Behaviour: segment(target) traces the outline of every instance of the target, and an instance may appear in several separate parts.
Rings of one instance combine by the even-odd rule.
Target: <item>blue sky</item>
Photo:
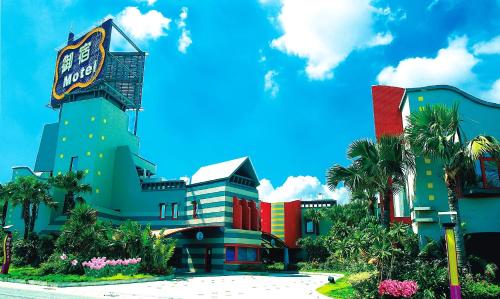
[[[69,0],[48,1],[2,0],[1,15],[0,182],[8,181],[13,165],[34,165],[43,124],[57,121],[57,113],[45,107],[49,100],[57,49],[63,45],[70,29],[81,34],[110,14],[149,55],[146,64],[143,104],[145,110],[140,116],[141,155],[157,163],[160,176],[171,178],[192,175],[200,166],[249,155],[262,181],[261,194],[273,200],[315,196],[318,192],[327,192],[329,196],[345,200],[347,192],[342,189],[330,193],[323,187],[325,170],[334,163],[347,164],[345,149],[355,139],[375,136],[370,87],[376,83],[408,87],[436,84],[453,84],[485,100],[500,102],[500,1],[454,1],[448,0],[394,1],[342,0],[335,1],[253,0],[238,1],[162,0],[153,1]]]

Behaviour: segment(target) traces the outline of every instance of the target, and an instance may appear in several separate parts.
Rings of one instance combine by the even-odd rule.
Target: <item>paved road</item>
[[[211,299],[226,298],[250,298],[254,299],[277,298],[287,299],[300,298],[327,298],[315,291],[315,289],[327,282],[327,274],[273,274],[268,276],[248,275],[205,276],[180,276],[171,281],[165,281],[130,284],[99,286],[58,288],[0,282],[0,298],[39,298],[43,299],[78,298],[164,298],[170,299],[187,298],[207,298]],[[338,278],[342,275],[334,275]]]

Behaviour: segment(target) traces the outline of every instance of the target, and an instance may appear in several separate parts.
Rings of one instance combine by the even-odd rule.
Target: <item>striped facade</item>
[[[261,233],[260,228],[260,203],[257,188],[259,182],[250,159],[246,157],[202,167],[188,180],[168,180],[156,176],[156,165],[139,155],[139,138],[128,131],[128,115],[106,98],[93,98],[66,103],[62,106],[59,121],[45,126],[34,170],[27,167],[14,167],[12,180],[20,176],[33,176],[41,180],[47,180],[50,176],[76,170],[84,170],[86,175],[83,182],[92,185],[92,193],[82,195],[87,203],[97,210],[99,219],[117,226],[127,220],[136,221],[143,225],[150,225],[154,231],[164,230],[173,232],[167,236],[177,239],[178,268],[190,271],[207,270],[206,265],[210,264],[210,270],[237,270],[243,264],[260,264]],[[56,211],[41,205],[35,232],[58,232],[66,220],[61,209],[65,194],[63,190],[53,189],[52,193],[54,200],[60,203]],[[18,207],[9,207],[7,221],[22,231],[24,226]],[[246,225],[235,226],[235,217],[246,221]],[[72,164],[74,159],[78,161],[77,167]]]

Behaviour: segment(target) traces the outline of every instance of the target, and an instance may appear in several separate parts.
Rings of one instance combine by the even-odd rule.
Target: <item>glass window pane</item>
[[[306,232],[309,233],[313,233],[314,231],[314,227],[313,222],[309,220],[309,221],[306,222]]]
[[[488,188],[499,188],[500,186],[500,180],[498,170],[498,166],[497,161],[490,160],[487,160],[483,161],[484,165],[485,175],[487,183]]]
[[[235,261],[235,247],[226,247],[226,261]]]
[[[257,248],[247,248],[247,261],[257,261]]]
[[[160,204],[160,218],[163,219],[165,218],[166,210],[166,205],[164,204]]]
[[[247,248],[245,248],[239,247],[238,250],[238,261],[247,261]]]
[[[178,219],[178,207],[177,203],[172,203],[172,218],[176,219],[177,217]]]

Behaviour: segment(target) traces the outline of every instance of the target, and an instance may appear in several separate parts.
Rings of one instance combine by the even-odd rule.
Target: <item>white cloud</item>
[[[142,3],[146,3],[150,6],[151,6],[157,2],[157,0],[136,0],[136,2]]]
[[[390,33],[383,34],[374,32],[373,27],[375,20],[382,16],[389,18],[390,9],[378,9],[370,5],[371,0],[312,0],[308,1],[280,0],[281,8],[278,17],[278,23],[284,34],[270,42],[272,47],[290,55],[294,55],[307,60],[305,72],[310,79],[327,79],[333,77],[333,70],[355,50],[378,45],[384,45],[392,41]],[[264,5],[270,1],[261,1]]]
[[[268,92],[270,92],[271,97],[276,97],[279,91],[279,86],[277,82],[276,83],[275,78],[278,74],[279,73],[274,70],[270,70],[265,74],[264,79],[264,90]]]
[[[178,49],[180,52],[185,54],[187,50],[188,47],[192,44],[192,40],[190,36],[190,32],[186,30],[183,30],[181,35],[178,41]]]
[[[450,39],[448,47],[438,51],[437,56],[433,58],[421,57],[413,57],[402,60],[396,67],[392,66],[387,66],[378,74],[377,79],[380,84],[391,85],[405,87],[418,87],[428,85],[444,84],[453,85],[460,85],[465,84],[473,80],[475,76],[471,69],[480,61],[467,49],[467,36]]]
[[[483,93],[482,96],[485,100],[493,102],[498,103],[500,104],[500,79],[497,79],[493,84],[491,89]]]
[[[491,41],[477,43],[473,46],[474,54],[478,55],[483,54],[500,54],[500,35],[499,35],[490,40]]]
[[[140,41],[150,39],[156,40],[158,38],[167,34],[171,20],[163,15],[162,13],[156,10],[150,10],[144,14],[136,7],[126,7],[123,11],[118,14],[115,19],[117,24],[133,38]]]
[[[181,12],[179,16],[179,20],[177,22],[177,27],[182,30],[181,31],[181,36],[179,37],[178,44],[178,50],[182,53],[186,53],[187,49],[192,43],[191,35],[189,30],[186,30],[186,20],[188,16],[188,8],[186,7],[181,7]]]
[[[267,179],[262,179],[258,188],[259,193],[259,197],[262,201],[271,202],[286,202],[299,199],[304,200],[310,200],[317,199],[319,194],[322,193],[325,199],[335,199],[340,204],[344,204],[348,202],[350,198],[349,192],[345,187],[337,188],[333,192],[329,190],[327,186],[322,184],[317,177],[309,176],[289,176],[283,185],[276,188],[272,185],[271,181]]]
[[[390,31],[385,33],[378,33],[368,42],[368,46],[370,47],[382,45],[386,45],[390,44],[393,40],[393,37]]]

